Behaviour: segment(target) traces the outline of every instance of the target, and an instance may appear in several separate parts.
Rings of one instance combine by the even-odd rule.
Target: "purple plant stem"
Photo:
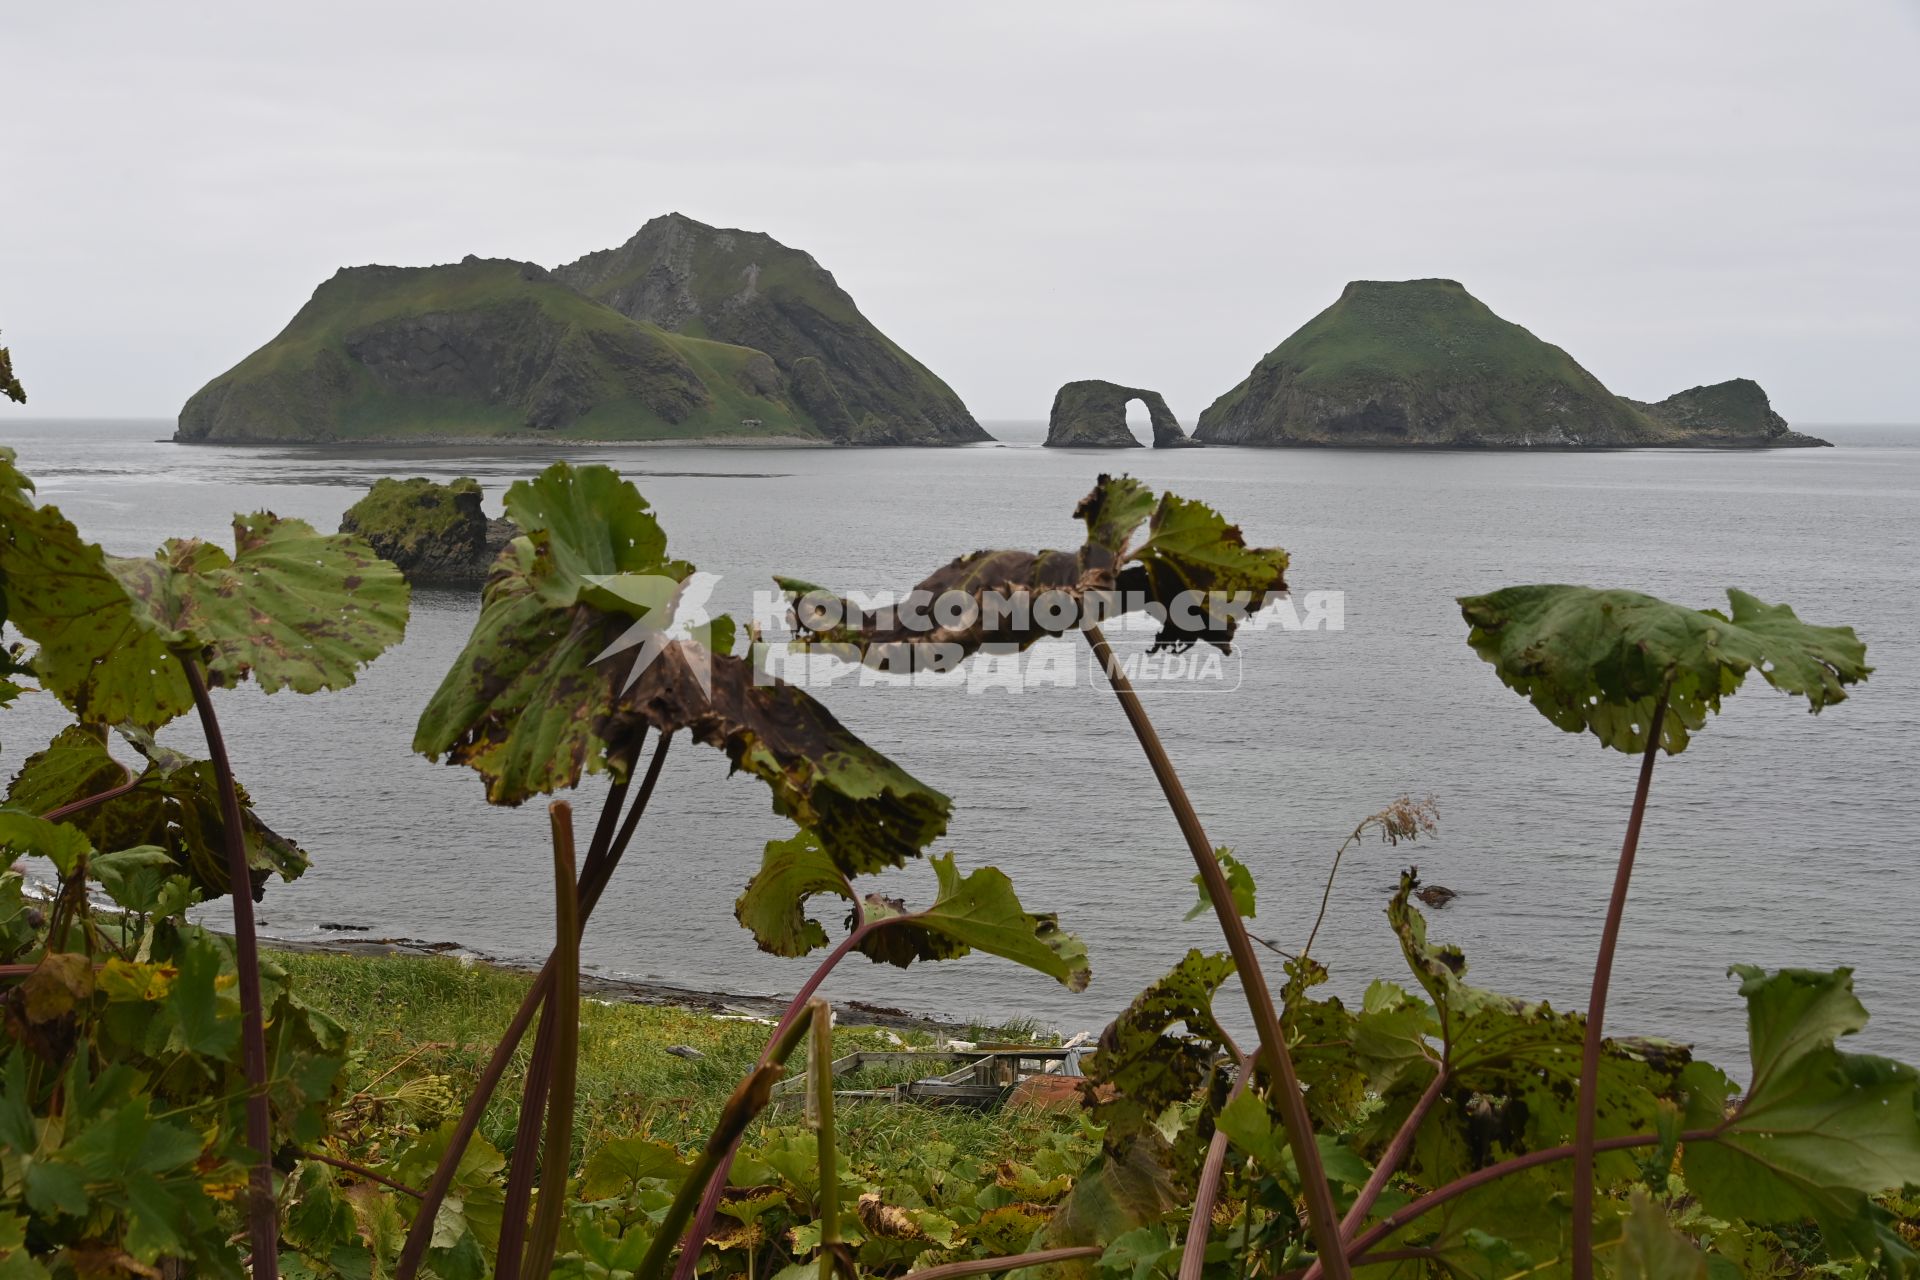
[[[248,1171],[248,1210],[251,1271],[254,1280],[278,1280],[278,1221],[272,1169],[272,1123],[267,1088],[268,1073],[262,997],[250,870],[246,854],[242,812],[226,746],[196,655],[177,654],[191,690],[217,778],[234,927],[236,962],[241,1010],[241,1035],[244,1068],[248,1083],[245,1111],[246,1138],[254,1156]]]
[[[1629,820],[1621,849],[1595,967],[1586,1021],[1576,1119],[1572,1196],[1571,1260],[1573,1280],[1593,1280],[1593,1219],[1598,1080],[1603,1044],[1603,1023],[1613,964],[1653,772],[1661,740],[1668,698],[1664,688],[1653,707]]]

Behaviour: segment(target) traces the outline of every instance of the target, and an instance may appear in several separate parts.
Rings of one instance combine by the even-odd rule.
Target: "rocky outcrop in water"
[[[1061,386],[1053,403],[1045,445],[1049,447],[1141,447],[1126,421],[1127,404],[1138,399],[1146,408],[1151,423],[1153,448],[1189,447],[1195,444],[1186,434],[1160,393],[1098,380],[1078,380]]]
[[[1212,404],[1200,417],[1194,437],[1203,443],[1408,448],[1588,448],[1782,445],[1816,443],[1809,437],[1723,429],[1709,424],[1713,415],[1690,407],[1702,388],[1649,407],[1616,396],[1566,352],[1497,315],[1453,280],[1432,279],[1395,282],[1354,281],[1339,299],[1264,357],[1245,380]]]
[[[1773,410],[1766,392],[1752,379],[1738,378],[1719,383],[1691,388],[1654,403],[1629,401],[1648,415],[1688,432],[1689,443],[1727,447],[1830,447],[1830,442],[1792,430],[1786,420]]]
[[[367,495],[344,513],[339,531],[364,537],[378,555],[394,563],[410,581],[425,583],[479,583],[485,580],[494,559],[519,530],[505,517],[489,520],[483,512],[481,489],[476,480],[464,476],[444,485],[419,477],[409,479],[383,478],[375,482]]]

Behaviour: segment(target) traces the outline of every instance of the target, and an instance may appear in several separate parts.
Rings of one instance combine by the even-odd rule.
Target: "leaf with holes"
[[[735,917],[752,933],[760,949],[779,956],[798,957],[827,944],[825,927],[806,915],[808,899],[827,892],[853,901],[854,892],[812,832],[803,830],[785,841],[769,841],[764,850],[762,866],[736,903]]]
[[[1073,991],[1084,990],[1090,978],[1086,948],[1078,938],[1060,929],[1056,915],[1026,913],[1006,875],[995,867],[980,868],[962,877],[951,853],[930,858],[939,884],[934,903],[925,909],[908,913],[870,894],[865,901],[867,921],[874,926],[859,949],[870,958],[904,967],[916,960],[950,959],[978,949],[1053,977]]]
[[[1225,1073],[1219,1064],[1229,1038],[1213,1014],[1212,1003],[1221,985],[1235,972],[1229,956],[1191,950],[1170,973],[1144,990],[1101,1035],[1096,1050],[1083,1064],[1087,1079],[1081,1089],[1094,1119],[1105,1126],[1109,1151],[1118,1151],[1130,1139],[1149,1130],[1168,1107],[1187,1102],[1204,1089],[1220,1095],[1214,1105],[1224,1102]]]
[[[149,734],[128,732],[126,740],[148,759],[133,789],[75,814],[63,823],[85,836],[97,849],[122,850],[137,846],[156,846],[167,851],[179,870],[208,899],[230,891],[217,777],[210,761],[196,761],[154,744]],[[99,792],[104,781],[119,782],[125,772],[112,758],[100,733],[86,726],[69,726],[42,752],[30,757],[12,783],[7,802],[48,810]],[[306,870],[310,858],[298,844],[276,833],[259,818],[244,787],[239,788],[246,851],[256,898],[272,874],[290,882]]]
[[[1846,687],[1868,678],[1864,647],[1850,627],[1824,627],[1801,622],[1787,605],[1768,605],[1743,592],[1729,589],[1731,613],[1690,609],[1635,592],[1560,585],[1516,586],[1459,601],[1474,650],[1550,721],[1567,732],[1591,731],[1606,746],[1631,754],[1645,750],[1654,706],[1663,688],[1670,693],[1660,741],[1669,754],[1684,750],[1690,737],[1755,668],[1777,689],[1806,698],[1814,712],[1847,698]]]

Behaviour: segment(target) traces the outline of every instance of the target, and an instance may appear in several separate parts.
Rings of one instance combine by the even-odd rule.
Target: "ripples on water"
[[[1920,1046],[1920,895],[1912,876],[1920,734],[1920,435],[1838,431],[1847,448],[1767,453],[1446,454],[1227,450],[1109,453],[1040,451],[1033,424],[990,425],[1018,445],[947,450],[580,448],[565,455],[614,465],[635,480],[660,513],[676,553],[724,576],[716,604],[738,610],[775,571],[846,588],[903,588],[955,554],[983,546],[1076,545],[1072,507],[1100,470],[1118,467],[1221,508],[1256,542],[1288,546],[1295,589],[1345,591],[1345,630],[1249,636],[1237,695],[1161,696],[1152,710],[1215,841],[1232,846],[1260,878],[1259,931],[1284,943],[1305,934],[1330,853],[1358,819],[1404,791],[1441,797],[1442,838],[1414,849],[1366,845],[1349,857],[1317,950],[1342,995],[1403,972],[1380,908],[1402,863],[1462,895],[1432,919],[1435,935],[1465,946],[1476,982],[1581,1008],[1633,775],[1634,761],[1553,729],[1469,652],[1453,597],[1518,582],[1561,581],[1633,587],[1699,606],[1722,605],[1729,584],[1862,632],[1878,672],[1854,699],[1817,719],[1755,679],[1684,755],[1660,762],[1610,1007],[1612,1027],[1694,1041],[1731,1068],[1743,1057],[1742,1013],[1727,964],[1852,966],[1875,1021],[1861,1043],[1910,1057]],[[1192,894],[1188,855],[1110,695],[1089,687],[973,697],[937,691],[840,687],[823,698],[851,727],[958,802],[949,845],[966,865],[999,864],[1033,910],[1054,910],[1089,943],[1096,977],[1084,996],[987,957],[911,971],[850,964],[828,992],[961,1016],[1033,1015],[1067,1030],[1097,1027],[1189,947],[1218,945],[1212,921],[1182,922]],[[294,886],[273,885],[262,911],[270,933],[311,937],[319,921],[346,921],[522,959],[543,953],[551,932],[542,806],[490,810],[474,775],[410,755],[412,721],[464,642],[478,605],[471,592],[419,590],[408,637],[347,691],[317,697],[262,696],[253,685],[219,695],[238,769],[269,821],[313,852],[314,868]],[[15,423],[0,428],[49,500],[114,553],[147,553],[167,535],[225,536],[226,513],[265,507],[329,528],[377,475],[477,476],[494,511],[505,485],[561,454],[557,450],[343,452],[172,446],[169,423]],[[718,753],[683,743],[587,938],[586,961],[606,971],[736,991],[792,990],[809,966],[759,954],[731,913],[765,840],[785,833],[758,781],[729,777]],[[45,703],[0,718],[7,770],[58,723]],[[933,875],[922,866],[896,874],[891,892],[924,901]],[[169,740],[201,750],[184,720]],[[589,822],[600,784],[581,797]]]

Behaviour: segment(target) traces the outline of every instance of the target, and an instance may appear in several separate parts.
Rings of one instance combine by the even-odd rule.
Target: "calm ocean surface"
[[[1743,1014],[1727,964],[1852,966],[1874,1020],[1860,1045],[1909,1057],[1920,1054],[1920,896],[1914,873],[1920,797],[1920,430],[1820,428],[1843,448],[1769,453],[1424,454],[1226,449],[1112,454],[1039,450],[1038,424],[988,424],[1009,446],[943,450],[591,448],[564,453],[620,468],[657,507],[676,553],[724,577],[715,603],[738,611],[775,571],[847,589],[904,588],[954,554],[983,546],[1078,545],[1072,507],[1102,469],[1119,468],[1220,507],[1256,541],[1290,548],[1294,591],[1344,591],[1344,629],[1249,635],[1236,692],[1162,694],[1150,706],[1216,843],[1231,845],[1260,879],[1258,931],[1291,947],[1306,933],[1330,855],[1357,820],[1404,792],[1439,796],[1442,834],[1430,847],[1365,845],[1348,858],[1317,951],[1347,995],[1376,975],[1406,980],[1380,907],[1405,862],[1462,896],[1431,919],[1434,935],[1464,945],[1479,984],[1582,1007],[1635,762],[1551,727],[1469,651],[1453,597],[1519,582],[1566,581],[1641,589],[1698,606],[1724,606],[1727,585],[1793,604],[1805,619],[1857,626],[1879,671],[1850,701],[1817,718],[1755,678],[1683,756],[1660,761],[1610,1006],[1609,1028],[1690,1040],[1737,1073],[1744,1061]],[[1054,911],[1089,943],[1095,980],[1082,996],[990,957],[902,971],[850,961],[826,992],[959,1016],[1033,1016],[1067,1031],[1097,1028],[1188,948],[1218,945],[1212,920],[1181,921],[1192,898],[1189,857],[1109,693],[1080,687],[986,694],[836,686],[822,697],[847,724],[957,802],[949,841],[964,866],[994,863],[1010,873],[1030,909]],[[271,886],[261,911],[269,934],[310,939],[329,920],[525,960],[544,953],[551,930],[544,806],[490,810],[475,776],[409,754],[413,722],[472,627],[478,593],[420,590],[407,639],[343,692],[306,698],[245,688],[218,694],[239,773],[268,821],[312,852],[314,868],[296,884]],[[228,513],[264,507],[329,528],[378,475],[477,476],[489,502],[561,451],[342,453],[311,449],[184,447],[162,442],[172,422],[12,421],[0,433],[51,501],[114,554],[146,554],[170,534],[229,539]],[[766,839],[787,834],[757,780],[729,776],[720,753],[683,743],[585,942],[586,961],[605,972],[754,994],[792,990],[810,966],[760,954],[731,911]],[[41,698],[0,717],[0,765],[8,774],[61,720]],[[923,865],[895,874],[885,892],[924,902],[934,879]],[[190,718],[169,731],[173,746],[203,751]],[[584,826],[597,810],[598,781],[581,796]]]

